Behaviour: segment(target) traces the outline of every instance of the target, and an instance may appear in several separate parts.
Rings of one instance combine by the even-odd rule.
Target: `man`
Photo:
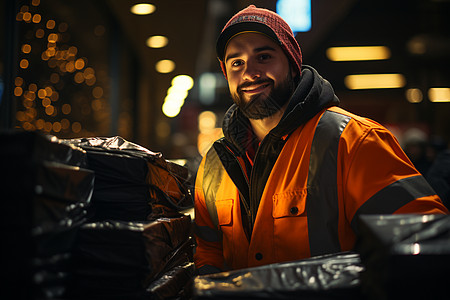
[[[217,42],[217,53],[234,103],[225,115],[223,123],[224,139],[217,140],[202,160],[197,174],[195,194],[195,216],[197,245],[195,261],[199,274],[204,274],[305,258],[312,256],[349,250],[354,246],[358,216],[364,214],[419,213],[423,214],[448,213],[439,198],[408,159],[390,132],[375,122],[352,114],[338,107],[339,102],[330,84],[311,67],[302,66],[301,52],[290,28],[277,14],[252,5],[233,16],[225,26]]]

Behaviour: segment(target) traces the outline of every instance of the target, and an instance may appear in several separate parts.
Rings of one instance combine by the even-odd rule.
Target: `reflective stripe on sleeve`
[[[383,188],[365,202],[357,211],[352,220],[351,225],[354,230],[356,229],[356,223],[359,215],[366,214],[391,214],[406,204],[416,199],[428,196],[435,195],[435,191],[431,187],[422,175],[418,175],[401,179]]]

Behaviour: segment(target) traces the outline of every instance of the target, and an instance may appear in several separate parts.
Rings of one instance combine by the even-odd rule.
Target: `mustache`
[[[255,85],[268,83],[270,84],[274,84],[274,81],[271,79],[258,79],[260,80],[249,82],[245,82],[238,86],[237,88],[237,92],[240,93],[244,87],[245,88],[250,87],[250,86]]]

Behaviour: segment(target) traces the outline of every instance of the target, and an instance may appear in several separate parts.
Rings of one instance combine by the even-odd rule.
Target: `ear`
[[[220,64],[220,66],[225,77],[225,79],[227,79],[226,68],[224,62],[223,62],[219,60]]]

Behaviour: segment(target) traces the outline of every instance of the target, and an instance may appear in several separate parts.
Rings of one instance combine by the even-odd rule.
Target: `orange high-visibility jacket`
[[[288,107],[291,114],[287,114],[276,128],[269,133],[259,145],[250,173],[247,166],[244,142],[248,137],[248,124],[234,105],[227,114],[224,123],[225,138],[217,141],[202,160],[197,173],[195,193],[195,218],[197,247],[195,255],[196,268],[205,272],[250,267],[266,264],[300,259],[323,254],[351,250],[354,245],[358,215],[366,214],[418,213],[422,214],[449,213],[438,197],[407,157],[392,134],[376,122],[350,113],[336,106],[337,102],[330,85],[311,68],[305,68],[302,72],[302,79]]]

